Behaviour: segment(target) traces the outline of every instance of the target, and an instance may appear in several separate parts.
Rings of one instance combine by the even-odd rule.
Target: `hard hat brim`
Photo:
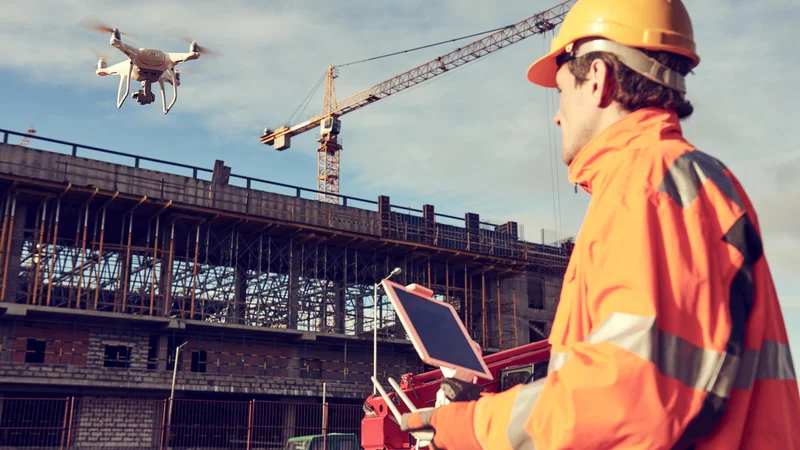
[[[530,65],[527,71],[527,78],[530,82],[543,87],[552,88],[557,87],[556,80],[556,75],[558,70],[557,59],[558,53],[564,49],[560,49],[557,51],[553,51],[535,61],[534,63]]]

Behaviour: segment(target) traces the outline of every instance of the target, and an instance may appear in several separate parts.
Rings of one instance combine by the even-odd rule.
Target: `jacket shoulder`
[[[645,178],[638,180],[643,184],[647,193],[653,200],[671,202],[682,208],[690,206],[701,193],[708,182],[712,183],[725,199],[743,210],[749,209],[745,194],[732,172],[720,159],[685,142],[662,141],[638,151],[636,157],[631,159],[631,174],[638,174]]]

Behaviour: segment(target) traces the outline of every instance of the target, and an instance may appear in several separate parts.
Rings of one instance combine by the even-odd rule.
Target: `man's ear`
[[[595,58],[592,62],[589,70],[587,83],[591,89],[590,93],[593,103],[599,107],[607,107],[611,102],[611,91],[614,86],[614,80],[610,77],[611,71],[606,62],[599,58]]]

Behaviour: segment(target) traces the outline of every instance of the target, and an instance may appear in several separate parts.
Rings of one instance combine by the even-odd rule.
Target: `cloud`
[[[557,1],[509,0],[500,8],[482,0],[411,1],[394,3],[358,1],[328,2],[296,1],[243,1],[234,3],[144,0],[136,3],[77,0],[63,1],[32,0],[4,5],[0,21],[0,67],[17,73],[31,82],[81,89],[110,104],[117,90],[117,79],[95,77],[93,49],[111,53],[107,37],[75,26],[82,17],[92,15],[133,34],[138,45],[185,52],[186,44],[170,36],[170,29],[181,29],[222,55],[188,63],[176,106],[169,120],[191,120],[237,150],[223,156],[235,172],[257,171],[255,161],[270,165],[269,158],[289,158],[286,153],[266,152],[252,145],[263,128],[283,125],[331,64],[345,63],[509,24],[555,5]],[[408,204],[435,203],[439,212],[473,211],[498,221],[516,220],[525,226],[528,239],[539,241],[539,228],[563,228],[563,234],[576,234],[589,198],[582,192],[575,194],[560,159],[560,131],[551,122],[559,99],[552,93],[528,84],[524,76],[525,67],[549,48],[548,38],[535,36],[424,84],[343,117],[342,193],[373,196],[379,191]],[[800,186],[795,178],[800,162],[794,155],[800,134],[794,120],[800,96],[793,79],[800,67],[793,44],[800,39],[800,32],[792,21],[800,11],[795,1],[775,0],[768,4],[711,0],[686,3],[692,16],[702,63],[687,82],[696,112],[684,125],[687,137],[700,148],[721,158],[743,183],[758,210],[768,254],[782,290],[795,289],[793,270],[800,266],[800,236],[794,223]],[[422,51],[340,68],[335,94],[340,99],[398,74],[470,41],[463,41]],[[309,180],[313,177],[317,130],[293,139],[293,150]],[[159,104],[126,117],[176,133],[157,111]],[[318,114],[322,100],[321,87],[295,121]]]

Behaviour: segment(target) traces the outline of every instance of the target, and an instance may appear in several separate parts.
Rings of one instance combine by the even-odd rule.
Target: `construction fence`
[[[364,413],[362,405],[344,404],[265,401],[233,401],[174,399],[170,407],[170,399],[67,398],[5,398],[0,401],[0,449],[115,449],[120,448],[143,449],[217,449],[282,450],[290,437],[339,433],[354,434],[360,443],[360,423]]]

